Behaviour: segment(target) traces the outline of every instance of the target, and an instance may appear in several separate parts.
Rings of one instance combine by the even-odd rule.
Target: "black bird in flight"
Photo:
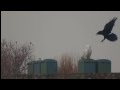
[[[104,37],[104,39],[100,42],[102,42],[106,39],[110,41],[116,41],[117,39],[117,35],[113,33],[111,33],[112,30],[116,20],[117,20],[117,17],[115,17],[111,20],[105,25],[103,30],[98,32],[98,33],[95,34],[99,35],[103,35]]]

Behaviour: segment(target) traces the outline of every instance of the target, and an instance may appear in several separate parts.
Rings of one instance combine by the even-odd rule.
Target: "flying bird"
[[[111,20],[105,25],[103,30],[96,33],[98,35],[103,35],[104,37],[104,39],[100,42],[102,42],[106,39],[110,41],[116,41],[117,39],[117,35],[113,33],[111,33],[112,30],[116,20],[117,20],[117,17],[115,17]]]

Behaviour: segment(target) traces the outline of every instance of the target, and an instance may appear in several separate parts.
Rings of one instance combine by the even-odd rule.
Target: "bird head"
[[[103,31],[100,31],[95,34],[99,35],[103,35]]]

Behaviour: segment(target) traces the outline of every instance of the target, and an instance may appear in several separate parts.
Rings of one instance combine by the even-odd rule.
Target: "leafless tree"
[[[25,43],[21,45],[22,44],[18,44],[17,40],[16,42],[8,41],[4,39],[2,39],[1,42],[1,78],[16,78],[16,76],[22,74],[23,71],[24,73],[27,67],[27,62],[31,61],[33,57],[32,53],[33,51],[33,45],[30,43],[31,44]]]
[[[58,73],[61,74],[72,74],[77,72],[77,65],[73,62],[74,60],[75,59],[71,56],[67,54],[63,54],[60,59],[60,64],[58,69]]]

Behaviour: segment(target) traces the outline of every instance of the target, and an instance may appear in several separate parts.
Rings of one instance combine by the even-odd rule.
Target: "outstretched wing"
[[[104,28],[103,32],[107,34],[111,33],[112,30],[116,20],[118,19],[115,17],[107,23]]]
[[[110,41],[116,41],[118,38],[116,34],[112,33],[106,38]]]

